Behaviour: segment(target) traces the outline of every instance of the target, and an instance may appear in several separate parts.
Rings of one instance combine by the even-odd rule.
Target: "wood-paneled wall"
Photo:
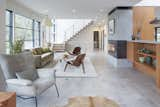
[[[155,33],[154,26],[149,23],[149,22],[155,18],[155,8],[153,7],[134,7],[133,10],[133,32],[134,36],[136,36],[139,28],[140,30],[141,28],[141,34],[140,32],[141,36],[141,39],[144,40],[155,40],[154,31]]]

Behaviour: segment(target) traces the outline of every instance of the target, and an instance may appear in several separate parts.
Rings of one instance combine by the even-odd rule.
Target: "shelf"
[[[152,54],[148,54],[140,52],[137,53],[140,55],[142,55],[146,57],[147,56],[151,57],[155,59],[156,57],[156,55]]]
[[[143,63],[141,63],[137,61],[135,61],[134,66],[139,70],[146,73],[151,75],[154,76],[155,76],[156,72],[156,68],[150,65]]]

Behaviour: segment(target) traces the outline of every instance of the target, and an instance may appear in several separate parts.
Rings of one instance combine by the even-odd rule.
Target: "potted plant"
[[[22,52],[24,43],[24,39],[20,40],[15,40],[11,48],[11,54],[18,54]]]

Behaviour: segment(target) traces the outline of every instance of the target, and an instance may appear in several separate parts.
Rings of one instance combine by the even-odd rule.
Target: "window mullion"
[[[39,46],[41,46],[41,31],[40,22],[38,22],[38,30],[39,42]]]
[[[35,20],[33,18],[32,27],[32,37],[33,43],[33,47],[35,47]]]

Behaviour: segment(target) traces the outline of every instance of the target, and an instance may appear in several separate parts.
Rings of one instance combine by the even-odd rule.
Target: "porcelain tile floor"
[[[60,96],[58,99],[56,92],[55,87],[52,87],[40,96],[38,98],[38,107],[53,107],[56,105],[60,106],[66,104],[68,99],[69,98],[73,96],[103,96],[112,99],[117,102],[120,106],[121,107],[160,107],[160,91],[156,88],[154,79],[140,72],[136,71],[132,68],[118,68],[118,69],[113,67],[108,63],[104,53],[100,52],[93,52],[95,53],[89,55],[92,62],[99,76],[96,78],[71,78],[67,79],[65,78],[61,78],[57,79],[57,84],[60,92]],[[35,103],[34,100],[25,100],[25,101],[18,98],[17,99],[17,107],[35,107]]]

